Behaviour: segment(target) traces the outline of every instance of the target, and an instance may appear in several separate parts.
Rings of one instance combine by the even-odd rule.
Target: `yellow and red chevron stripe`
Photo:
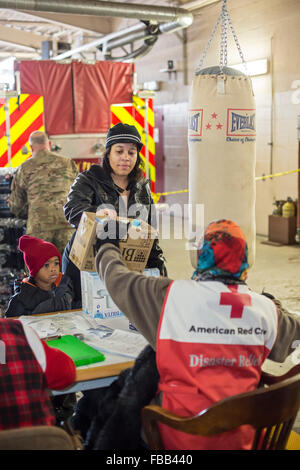
[[[17,167],[31,156],[30,148],[28,142],[31,132],[38,130],[44,131],[44,119],[43,114],[44,110],[43,97],[38,95],[22,94],[19,97],[9,98],[10,131],[11,153],[11,167]],[[9,166],[6,132],[6,118],[5,107],[3,104],[0,108],[0,167],[5,167]],[[25,145],[28,149],[28,154],[22,154],[22,149]]]
[[[145,132],[145,100],[135,95],[133,97],[133,103],[125,104],[117,104],[111,106],[111,125],[113,126],[120,122],[135,126],[141,136],[141,140],[144,145],[140,153],[145,169],[146,167],[146,156],[145,139],[146,141]],[[148,164],[149,176],[151,183],[151,191],[155,193],[155,183],[156,179],[155,168],[155,145],[153,137],[154,131],[154,121],[153,100],[151,97],[148,101]]]

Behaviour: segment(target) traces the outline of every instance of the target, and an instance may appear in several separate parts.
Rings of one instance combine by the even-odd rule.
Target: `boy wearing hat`
[[[15,293],[9,302],[8,308],[5,313],[5,317],[46,313],[71,309],[73,290],[71,280],[60,272],[61,260],[61,256],[57,248],[51,243],[45,241],[38,238],[25,235],[20,238],[19,243],[19,249],[23,252],[24,260],[29,272],[29,277],[15,283]]]
[[[73,294],[73,290],[72,283],[68,276],[64,275],[60,272],[61,260],[61,256],[56,246],[51,243],[35,237],[25,235],[19,238],[19,249],[23,252],[24,260],[29,272],[29,277],[15,283],[15,294],[10,300],[7,309],[5,313],[5,317],[14,317],[24,315],[30,315],[67,310],[71,309]],[[76,394],[67,394],[60,396],[52,397],[52,405],[54,408],[57,424],[63,421],[72,415],[76,401]]]

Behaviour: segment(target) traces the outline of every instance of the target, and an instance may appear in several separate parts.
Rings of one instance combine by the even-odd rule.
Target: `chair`
[[[284,450],[300,405],[300,373],[294,377],[274,384],[267,388],[259,388],[251,392],[237,395],[223,399],[204,411],[199,415],[192,417],[181,417],[156,405],[150,405],[143,408],[142,413],[142,423],[149,447],[153,450],[160,450],[164,449],[163,443],[159,433],[158,422],[162,423],[174,429],[190,434],[202,436],[213,436],[236,428],[245,424],[253,426],[256,430],[251,450]],[[274,376],[266,374],[266,379],[272,382]]]
[[[80,442],[61,428],[53,426],[34,426],[32,427],[27,427],[0,431],[0,450],[81,450],[82,448]]]

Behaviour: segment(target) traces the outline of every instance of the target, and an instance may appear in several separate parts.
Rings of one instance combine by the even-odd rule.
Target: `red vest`
[[[262,365],[273,346],[277,332],[277,311],[274,303],[264,296],[250,291],[246,285],[226,285],[220,282],[212,281],[199,282],[198,281],[173,281],[170,287],[164,303],[157,335],[157,364],[160,377],[159,391],[163,392],[162,407],[183,416],[195,416],[221,399],[234,395],[254,390],[259,383]],[[192,436],[161,425],[160,429],[166,449],[180,449],[233,450],[250,448],[254,431],[248,426],[213,437]]]
[[[47,391],[45,390],[44,375],[40,365],[36,359],[33,352],[28,343],[21,322],[10,319],[0,319],[0,337],[1,359],[0,370],[0,429],[8,429],[39,425],[55,425],[55,417]]]

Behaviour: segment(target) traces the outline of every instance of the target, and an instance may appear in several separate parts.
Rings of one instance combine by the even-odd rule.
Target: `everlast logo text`
[[[188,127],[188,131],[189,137],[196,137],[198,141],[200,139],[198,138],[202,136],[202,129],[203,113],[203,109],[192,109],[194,110],[189,110]]]
[[[241,130],[250,130],[255,131],[255,113],[251,115],[242,115],[232,112],[231,132],[233,132]]]
[[[189,119],[189,130],[192,131],[198,132],[199,130],[199,122],[200,112],[190,116]]]

